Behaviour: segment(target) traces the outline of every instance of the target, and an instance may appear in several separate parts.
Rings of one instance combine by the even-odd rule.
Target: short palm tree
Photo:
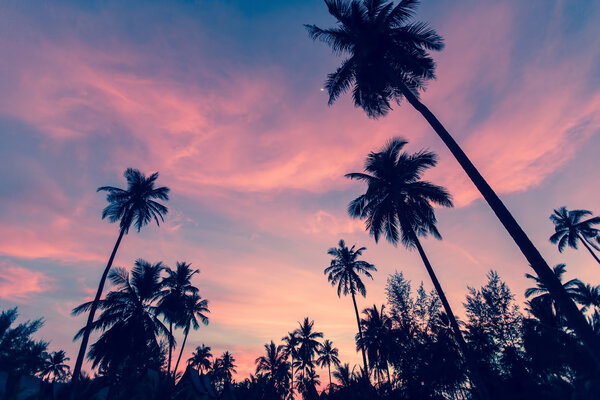
[[[309,320],[306,316],[302,323],[299,322],[299,327],[296,331],[299,343],[298,350],[299,366],[302,371],[302,378],[305,374],[305,371],[314,369],[314,356],[321,345],[318,339],[323,338],[323,333],[314,331],[314,321]]]
[[[184,332],[184,338],[176,364],[173,372],[176,372],[184,350],[185,344],[191,328],[196,330],[200,327],[200,323],[208,326],[209,319],[204,313],[210,313],[208,306],[208,300],[202,298],[196,293],[185,296],[181,313],[181,318],[178,323],[178,326],[183,328]]]
[[[528,298],[532,297],[533,300],[554,309],[556,315],[559,315],[557,305],[553,300],[546,285],[540,278],[530,274],[524,276],[536,282],[536,287],[526,289],[525,293],[525,297]],[[576,298],[578,294],[578,290],[581,284],[581,282],[577,279],[572,279],[562,284],[562,278],[566,271],[566,264],[558,264],[553,267],[553,272],[556,277],[561,283],[564,289],[571,297]]]
[[[232,354],[227,351],[225,351],[219,359],[219,367],[220,373],[224,380],[224,383],[230,383],[232,379],[233,374],[237,373],[236,369],[235,361],[236,361]]]
[[[256,365],[256,374],[263,373],[267,376],[269,381],[275,386],[280,393],[285,393],[285,391],[289,382],[290,368],[290,364],[286,361],[286,357],[283,345],[276,346],[272,340],[270,343],[264,345],[266,354],[257,358],[255,361]]]
[[[193,352],[192,357],[188,360],[188,364],[193,367],[197,367],[200,371],[204,372],[208,372],[211,366],[211,362],[210,359],[212,358],[211,347],[203,345],[197,347],[195,351]]]
[[[351,371],[349,364],[345,362],[345,364],[337,366],[337,370],[333,372],[333,377],[339,382],[337,386],[344,388],[348,388],[352,385],[353,381],[353,368]]]
[[[96,310],[99,304],[105,283],[123,236],[128,233],[132,224],[138,231],[153,220],[159,225],[159,219],[164,222],[164,216],[169,210],[156,200],[168,201],[169,187],[154,187],[158,176],[158,171],[147,177],[136,169],[128,168],[123,175],[127,181],[127,190],[110,186],[103,186],[96,190],[108,192],[107,197],[108,206],[105,207],[102,213],[102,219],[108,218],[111,223],[119,221],[120,225],[120,232],[103,273],[94,299],[90,307],[87,321],[79,351],[73,371],[71,397],[75,397],[82,365],[93,324]]]
[[[371,119],[385,116],[391,109],[391,104],[406,99],[428,122],[454,156],[489,205],[539,277],[546,282],[552,295],[561,306],[571,325],[585,343],[595,361],[600,365],[600,344],[585,318],[554,276],[549,266],[513,216],[458,144],[438,119],[419,99],[419,92],[423,90],[427,82],[435,78],[435,63],[429,52],[443,50],[443,38],[426,24],[413,21],[419,0],[401,0],[395,5],[387,0],[325,0],[329,12],[337,21],[337,26],[325,30],[314,25],[305,25],[312,39],[322,41],[329,45],[336,54],[348,56],[337,70],[328,76],[325,86],[329,94],[329,105],[333,103],[344,93],[351,90],[355,106],[362,108]]]
[[[577,283],[577,287],[573,296],[577,303],[583,306],[582,310],[587,311],[590,307],[594,307],[596,311],[600,310],[600,285],[595,286],[578,281]]]
[[[109,275],[109,280],[118,287],[107,294],[106,298],[100,301],[98,307],[103,311],[98,318],[92,325],[92,330],[98,330],[103,332],[97,342],[92,345],[88,357],[92,360],[94,368],[99,365],[105,370],[119,372],[130,376],[143,371],[148,367],[158,368],[161,364],[160,359],[161,349],[159,341],[161,336],[172,342],[172,337],[167,329],[159,319],[159,313],[155,304],[160,294],[160,274],[163,268],[162,263],[151,264],[144,260],[138,258],[130,274],[124,268],[115,268]],[[87,311],[92,307],[93,302],[87,302],[75,308],[72,314],[77,315]],[[85,326],[77,334],[76,339],[85,333]]]
[[[288,332],[288,334],[282,338],[283,343],[283,351],[286,357],[290,359],[291,379],[290,390],[289,397],[293,399],[294,383],[294,367],[298,365],[299,353],[298,355],[299,338],[297,332],[293,331],[294,332]]]
[[[336,367],[340,366],[339,353],[338,349],[334,347],[332,342],[328,339],[323,342],[323,343],[318,352],[317,364],[321,367],[327,367],[329,376],[329,386],[331,391],[332,380],[331,377],[331,366],[332,364]]]
[[[372,279],[371,271],[376,271],[376,269],[372,264],[358,259],[367,248],[363,247],[356,249],[354,244],[351,248],[346,247],[344,240],[340,240],[337,248],[330,248],[327,253],[334,257],[331,261],[330,266],[324,269],[324,274],[328,275],[328,280],[334,287],[337,283],[337,290],[338,296],[350,294],[353,302],[358,329],[358,334],[362,339],[362,331],[356,300],[356,294],[358,293],[365,297],[366,295],[366,289],[360,277],[361,274]],[[365,351],[365,349],[361,347],[364,368],[368,372],[368,366]]]
[[[386,315],[384,305],[379,309],[374,304],[373,307],[364,309],[363,313],[366,317],[360,321],[363,329],[363,338],[361,343],[358,336],[356,344],[366,349],[370,365],[379,379],[383,370],[387,372],[388,383],[391,384],[389,368],[389,359],[393,346],[393,342],[392,319]]]
[[[70,360],[66,355],[64,349],[59,351],[46,354],[44,362],[44,366],[40,374],[43,379],[48,379],[52,378],[51,382],[62,382],[66,380],[70,374],[70,366],[65,363]]]
[[[591,247],[598,249],[594,243],[589,240],[597,238],[600,231],[592,226],[600,223],[600,217],[594,217],[584,220],[582,218],[593,214],[587,210],[574,210],[568,211],[565,207],[561,207],[550,216],[550,220],[554,223],[555,228],[555,232],[549,239],[551,243],[558,244],[558,249],[561,253],[567,245],[572,248],[576,249],[579,241],[583,244],[597,262],[600,263],[600,260]]]
[[[382,233],[390,243],[397,245],[399,241],[408,249],[417,249],[451,323],[455,337],[468,362],[471,362],[470,370],[478,388],[484,397],[488,397],[483,381],[478,378],[478,373],[449,303],[433,269],[418,238],[429,234],[440,240],[441,236],[436,227],[436,220],[433,204],[445,207],[452,207],[451,196],[444,188],[422,180],[421,177],[425,170],[437,164],[437,157],[434,153],[423,151],[413,154],[400,152],[407,142],[398,138],[389,141],[380,152],[373,152],[368,155],[365,165],[365,173],[352,173],[345,175],[349,178],[364,181],[368,184],[366,193],[351,201],[348,207],[349,214],[355,218],[366,219],[366,227],[377,242]]]
[[[169,324],[169,332],[173,335],[173,324],[177,324],[183,317],[181,312],[184,308],[186,296],[197,293],[198,289],[192,284],[191,280],[194,275],[200,272],[198,269],[192,269],[191,264],[184,262],[177,262],[175,270],[165,267],[167,275],[162,281],[163,290],[161,292],[161,297],[158,304],[160,312],[164,315],[165,319]],[[169,346],[167,369],[167,373],[170,373],[173,346]]]

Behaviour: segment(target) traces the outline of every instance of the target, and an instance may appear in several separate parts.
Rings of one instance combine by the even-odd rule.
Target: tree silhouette
[[[286,361],[286,357],[283,345],[276,346],[272,340],[270,343],[264,345],[266,354],[257,358],[255,361],[256,365],[256,374],[263,373],[267,376],[269,381],[276,389],[279,394],[283,395],[286,391],[290,373],[290,364]]]
[[[192,357],[188,360],[188,364],[193,367],[197,367],[203,372],[208,372],[211,366],[211,362],[210,359],[212,358],[211,347],[203,345],[197,347],[195,351],[193,352]]]
[[[70,366],[65,363],[70,360],[68,356],[67,358],[64,350],[59,351],[46,354],[44,365],[40,375],[44,379],[49,379],[52,377],[51,383],[57,382],[61,382],[66,381],[70,374]]]
[[[75,397],[82,365],[93,324],[96,310],[99,304],[105,282],[110,270],[123,236],[127,234],[132,224],[138,231],[153,220],[159,225],[159,219],[164,222],[164,216],[169,210],[156,200],[168,201],[169,188],[165,187],[155,188],[155,183],[158,177],[158,171],[146,178],[138,169],[128,168],[123,175],[127,181],[127,190],[110,186],[103,186],[96,190],[108,192],[107,197],[108,206],[105,207],[102,213],[102,219],[108,218],[111,223],[120,221],[120,232],[101,278],[94,300],[91,304],[86,325],[82,335],[82,340],[73,372],[72,381],[71,398]]]
[[[580,240],[596,261],[600,264],[600,260],[590,246],[597,248],[589,239],[597,238],[600,231],[592,226],[600,223],[600,217],[595,217],[584,220],[580,220],[586,216],[593,214],[587,210],[576,210],[568,211],[565,207],[561,207],[550,216],[550,220],[554,223],[555,228],[555,232],[549,239],[551,243],[558,244],[558,249],[561,253],[567,245],[572,248],[576,249]]]
[[[283,351],[286,357],[290,358],[291,380],[290,390],[289,397],[293,399],[294,387],[294,367],[298,365],[299,354],[298,353],[299,339],[297,331],[288,332],[288,334],[282,338],[283,343]]]
[[[165,266],[167,275],[162,281],[163,290],[161,292],[161,297],[158,304],[159,310],[164,316],[169,325],[169,332],[173,336],[173,324],[178,324],[183,319],[182,310],[184,310],[186,296],[192,294],[197,293],[198,289],[192,285],[191,280],[194,275],[200,272],[198,269],[191,269],[191,264],[184,262],[177,262],[175,270]],[[169,349],[167,367],[167,373],[170,373],[173,346],[170,344]]]
[[[328,75],[325,86],[329,94],[329,105],[350,89],[355,105],[363,109],[369,117],[376,118],[386,115],[391,109],[391,102],[398,103],[404,98],[425,118],[451,152],[487,202],[539,277],[544,280],[552,295],[560,305],[570,324],[586,344],[595,361],[600,365],[600,348],[596,336],[583,315],[556,279],[547,263],[513,216],[458,144],[437,118],[419,99],[419,92],[425,88],[426,82],[435,78],[435,63],[429,52],[443,50],[443,38],[425,23],[412,22],[419,0],[402,0],[396,5],[386,0],[325,0],[329,12],[338,22],[337,26],[325,30],[314,25],[305,25],[312,39],[322,41],[329,45],[336,54],[349,54],[336,71]]]
[[[366,308],[362,311],[366,318],[361,319],[361,323],[363,331],[363,338],[357,337],[357,347],[359,346],[366,349],[370,366],[379,379],[383,370],[386,370],[388,383],[391,385],[391,380],[388,361],[394,344],[394,339],[392,329],[392,321],[386,314],[384,305],[378,310],[376,304],[371,308]]]
[[[213,369],[218,376],[222,378],[224,384],[230,383],[232,378],[232,374],[237,373],[236,369],[235,361],[236,361],[232,354],[227,351],[225,351],[220,358],[215,359],[213,365]]]
[[[338,349],[334,347],[332,342],[328,339],[323,342],[323,343],[318,352],[317,364],[321,367],[328,367],[329,385],[330,389],[332,385],[331,374],[331,367],[332,363],[336,368],[340,365],[339,354]]]
[[[299,365],[302,370],[302,379],[304,379],[305,371],[314,369],[314,355],[321,345],[318,339],[323,337],[323,332],[315,332],[313,329],[314,325],[314,321],[310,321],[306,316],[302,323],[299,322],[299,328],[295,331],[299,341],[298,351]]]
[[[399,138],[391,139],[380,152],[373,152],[368,155],[365,165],[365,173],[352,173],[345,175],[351,179],[365,181],[368,185],[366,193],[351,201],[348,207],[348,212],[352,217],[366,219],[366,227],[377,243],[381,234],[384,234],[387,240],[396,246],[399,241],[408,249],[417,248],[423,262],[449,319],[457,341],[470,365],[471,373],[482,396],[489,398],[483,381],[478,377],[478,373],[454,315],[441,286],[418,238],[430,234],[438,239],[442,238],[436,227],[436,219],[432,203],[440,206],[451,207],[452,203],[449,193],[443,188],[421,179],[423,172],[437,164],[437,157],[434,153],[423,151],[410,155],[401,151],[407,142]]]
[[[337,248],[330,248],[327,253],[334,257],[331,261],[330,266],[324,269],[324,274],[328,275],[328,280],[334,287],[337,283],[337,290],[338,296],[350,294],[353,302],[358,329],[358,334],[362,339],[362,330],[355,295],[358,293],[365,297],[366,295],[366,289],[359,275],[361,274],[373,279],[370,271],[377,271],[373,265],[367,262],[358,259],[367,248],[363,247],[356,249],[354,244],[351,248],[346,247],[344,240],[340,240]],[[361,347],[364,368],[368,372],[368,366],[364,348]]]
[[[525,297],[528,298],[533,296],[532,300],[543,304],[548,307],[554,308],[556,315],[562,315],[559,311],[560,307],[553,299],[545,283],[539,278],[530,274],[525,274],[526,277],[535,281],[536,287],[526,289],[525,293]],[[562,278],[566,270],[566,264],[558,264],[553,267],[553,272],[557,279],[561,284],[565,291],[572,297],[577,296],[578,287],[581,282],[577,279],[572,279],[562,284]]]
[[[183,303],[181,319],[179,320],[178,325],[184,329],[184,338],[176,364],[173,372],[176,372],[183,353],[183,352],[188,335],[191,328],[196,330],[200,327],[200,323],[208,326],[209,320],[205,313],[210,313],[208,306],[208,300],[202,298],[196,293],[185,296]]]

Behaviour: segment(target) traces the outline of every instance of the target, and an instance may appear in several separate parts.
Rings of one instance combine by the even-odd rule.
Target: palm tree
[[[357,337],[357,344],[366,349],[370,365],[380,377],[381,368],[385,368],[387,373],[388,383],[391,384],[391,381],[388,363],[391,349],[393,347],[392,324],[392,319],[386,315],[384,305],[378,310],[375,304],[373,307],[364,309],[365,318],[360,320],[363,330],[363,338]]]
[[[210,313],[208,306],[208,300],[202,298],[196,293],[186,296],[183,303],[182,316],[177,325],[184,328],[184,338],[176,364],[174,370],[176,373],[181,358],[190,329],[192,328],[196,331],[200,326],[200,322],[205,325],[208,325],[209,321],[208,317],[203,313]]]
[[[583,306],[582,311],[587,311],[589,307],[593,307],[597,310],[600,310],[600,285],[594,286],[578,281],[577,283],[577,287],[575,290],[574,298],[577,303]]]
[[[351,386],[353,382],[353,376],[354,374],[353,369],[351,370],[348,363],[337,366],[337,370],[333,372],[333,377],[337,379],[339,383],[338,386],[342,387],[347,388]]]
[[[323,333],[313,331],[314,321],[310,321],[306,316],[302,323],[299,322],[299,328],[295,331],[299,341],[298,356],[300,362],[300,366],[303,378],[305,370],[309,370],[314,369],[314,356],[317,350],[321,345],[318,339],[323,337]]]
[[[45,355],[45,361],[44,366],[40,374],[43,379],[48,379],[52,377],[51,383],[64,381],[70,374],[70,366],[65,363],[71,358],[66,357],[64,349],[59,351],[50,353]]]
[[[127,181],[127,190],[110,186],[103,186],[96,190],[108,192],[107,197],[108,206],[105,207],[102,213],[102,219],[108,218],[111,223],[120,221],[120,232],[102,276],[93,302],[90,307],[87,321],[72,377],[71,397],[75,397],[82,365],[93,324],[96,310],[99,304],[105,282],[110,270],[123,236],[128,233],[132,224],[138,231],[154,219],[159,226],[159,219],[164,222],[164,215],[168,212],[168,208],[154,199],[167,201],[169,188],[165,187],[155,188],[155,183],[158,177],[158,171],[146,178],[138,169],[128,168],[123,175]]]
[[[339,240],[338,248],[330,248],[327,253],[334,257],[331,261],[330,266],[324,269],[324,274],[328,275],[328,280],[333,286],[338,285],[337,292],[340,297],[342,293],[346,296],[349,292],[352,298],[358,327],[359,336],[362,338],[362,331],[355,295],[359,292],[364,298],[366,295],[366,289],[359,275],[362,274],[369,278],[374,279],[369,271],[377,271],[377,269],[370,263],[358,259],[366,248],[355,249],[355,244],[349,249],[343,240]],[[368,371],[367,361],[364,348],[361,347],[364,369]]]
[[[169,332],[173,335],[173,323],[177,324],[182,318],[181,312],[184,308],[184,304],[186,296],[192,294],[197,293],[198,289],[192,285],[191,280],[194,275],[199,273],[199,269],[191,270],[191,264],[184,262],[177,262],[175,270],[165,266],[167,276],[161,281],[164,288],[161,292],[161,298],[158,305],[161,312],[169,323]],[[167,369],[167,374],[170,373],[171,362],[173,346],[169,345]]]
[[[219,369],[220,373],[223,377],[225,383],[231,382],[232,374],[237,373],[236,369],[235,361],[236,361],[229,351],[225,351],[219,359]]]
[[[92,330],[99,330],[103,332],[97,342],[92,345],[88,356],[93,362],[93,368],[99,365],[104,369],[110,372],[126,374],[130,376],[138,372],[143,372],[146,367],[158,368],[161,363],[160,357],[161,351],[159,340],[160,336],[165,337],[168,341],[172,341],[172,337],[167,329],[159,319],[159,312],[155,304],[160,294],[160,274],[163,268],[162,263],[151,264],[144,260],[138,258],[130,275],[124,268],[115,268],[109,275],[110,281],[117,286],[117,290],[110,291],[105,298],[99,302],[98,307],[103,311],[99,317],[92,325]],[[87,302],[75,308],[72,314],[77,315],[87,311],[93,306],[93,302]],[[77,333],[75,339],[84,334],[86,326]]]
[[[441,286],[418,238],[429,234],[441,240],[441,236],[436,227],[436,219],[432,203],[445,207],[452,207],[451,196],[444,188],[422,180],[421,176],[425,170],[437,164],[437,157],[433,152],[423,151],[410,155],[404,152],[400,152],[407,142],[398,138],[389,141],[381,151],[369,153],[365,165],[365,173],[349,173],[346,177],[363,181],[368,185],[366,193],[351,201],[348,207],[349,214],[355,218],[366,219],[366,227],[377,243],[382,232],[388,241],[395,245],[400,241],[407,249],[411,250],[416,247],[451,323],[455,337],[468,362],[471,362],[470,371],[483,396],[489,398],[482,380],[478,378],[478,373],[454,315]]]
[[[257,358],[255,361],[256,365],[256,374],[265,373],[270,381],[279,392],[284,392],[288,382],[290,372],[289,369],[290,365],[286,360],[284,345],[276,346],[272,340],[270,343],[264,345],[266,354]]]
[[[188,364],[193,367],[197,367],[203,372],[207,372],[210,368],[211,364],[210,359],[212,358],[211,347],[203,345],[197,347],[191,358],[188,360]]]
[[[554,307],[556,315],[559,315],[557,306],[544,282],[539,278],[530,274],[525,274],[526,277],[535,281],[536,287],[526,289],[525,296],[527,298],[534,296],[532,300],[549,307],[551,310],[553,305]],[[578,290],[582,283],[577,279],[572,279],[562,284],[562,278],[566,270],[566,264],[558,264],[553,267],[553,272],[557,279],[561,284],[563,288],[571,297],[576,298],[579,294]]]
[[[571,326],[583,340],[595,361],[600,365],[600,346],[593,331],[580,311],[556,279],[547,263],[513,216],[458,144],[437,118],[419,99],[419,91],[424,90],[426,82],[435,78],[435,62],[428,52],[443,50],[443,38],[426,24],[419,22],[412,22],[419,0],[401,0],[396,6],[387,0],[355,0],[351,2],[340,0],[325,0],[329,13],[339,22],[335,28],[322,29],[314,25],[305,25],[312,39],[322,41],[331,46],[336,54],[349,54],[349,56],[335,72],[329,74],[325,86],[328,91],[330,105],[344,93],[351,89],[355,105],[363,109],[369,117],[376,118],[386,115],[391,109],[391,102],[398,103],[404,98],[425,118],[451,152],[487,202],[539,277],[543,280],[567,317]]]
[[[288,332],[288,334],[281,339],[284,343],[283,351],[286,357],[290,358],[291,377],[290,394],[290,398],[294,399],[293,398],[294,384],[294,366],[298,365],[297,361],[299,357],[298,350],[299,342],[299,338],[296,330],[292,332]]]
[[[584,220],[580,220],[586,216],[593,214],[587,210],[576,210],[568,211],[565,207],[561,207],[550,216],[550,220],[554,223],[555,228],[555,232],[549,239],[551,243],[558,244],[558,249],[561,254],[566,245],[577,250],[578,240],[582,243],[600,265],[600,260],[596,254],[592,250],[591,246],[599,250],[590,240],[590,238],[597,238],[600,231],[592,226],[600,223],[600,217],[595,217]]]
[[[332,383],[331,376],[331,368],[330,368],[332,364],[337,367],[340,365],[339,354],[338,349],[334,347],[331,341],[327,339],[323,343],[321,347],[318,351],[319,356],[317,359],[317,364],[321,367],[327,366],[328,370],[329,378],[329,387],[331,388]]]

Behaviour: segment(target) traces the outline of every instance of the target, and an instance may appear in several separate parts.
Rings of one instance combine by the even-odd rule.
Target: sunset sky
[[[211,307],[210,324],[190,334],[184,361],[201,342],[212,347],[215,356],[229,349],[238,361],[238,381],[254,371],[254,359],[263,353],[263,343],[281,338],[306,316],[339,348],[342,362],[359,363],[353,339],[357,327],[350,298],[339,298],[322,273],[331,259],[326,252],[340,240],[367,247],[363,259],[375,264],[379,272],[367,284],[367,299],[359,298],[359,308],[384,303],[386,277],[397,269],[416,285],[432,288],[418,254],[369,238],[361,222],[347,217],[346,204],[364,190],[363,184],[343,178],[345,173],[361,171],[365,156],[396,135],[409,139],[408,152],[427,148],[439,154],[440,162],[425,178],[450,190],[457,207],[437,211],[443,240],[426,239],[423,244],[458,316],[468,287],[482,286],[490,269],[496,269],[522,303],[524,289],[532,284],[523,274],[533,271],[448,151],[420,115],[404,103],[382,120],[370,120],[345,97],[330,108],[322,88],[324,79],[341,61],[323,44],[310,41],[302,23],[328,27],[335,23],[320,0],[207,0],[170,2],[68,1],[51,2],[7,0],[0,5],[0,309],[18,306],[22,318],[47,320],[37,337],[51,342],[50,350],[65,349],[73,365],[79,344],[71,341],[85,317],[71,317],[72,308],[91,298],[118,234],[118,226],[100,219],[106,196],[95,191],[102,185],[124,186],[123,170],[131,166],[148,174],[159,170],[158,184],[172,188],[165,224],[125,236],[114,265],[130,268],[138,257],[171,265],[184,260],[202,271],[195,282]],[[555,207],[581,208],[600,213],[597,171],[600,146],[600,2],[592,0],[560,1],[429,0],[422,3],[417,18],[430,23],[445,39],[446,47],[436,58],[438,77],[421,97],[456,138],[525,229],[550,264],[567,263],[567,277],[600,284],[600,268],[584,249],[559,251],[547,241],[554,229],[548,218]]]

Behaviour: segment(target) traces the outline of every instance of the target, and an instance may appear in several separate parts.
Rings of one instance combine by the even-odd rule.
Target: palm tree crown
[[[299,327],[296,331],[297,337],[298,335],[299,345],[298,354],[302,369],[314,369],[314,356],[320,345],[319,339],[323,337],[323,333],[313,331],[314,321],[309,320],[306,316],[302,323],[299,323]]]
[[[397,244],[399,240],[407,249],[415,246],[415,235],[422,236],[430,234],[437,238],[441,237],[435,225],[437,221],[435,215],[432,203],[446,207],[452,207],[451,195],[442,187],[420,179],[425,170],[437,164],[437,157],[434,153],[423,151],[413,154],[399,153],[408,142],[399,138],[394,138],[379,152],[373,152],[368,155],[365,165],[365,173],[351,173],[346,175],[347,178],[365,181],[368,185],[366,193],[353,200],[348,207],[348,212],[352,217],[366,219],[366,227],[377,242],[382,232],[390,243]]]
[[[166,187],[162,187],[154,188],[155,182],[158,177],[158,172],[153,173],[147,178],[137,169],[128,168],[124,174],[128,186],[126,190],[120,188],[109,186],[102,186],[96,190],[108,192],[107,197],[108,204],[102,212],[102,218],[108,218],[111,223],[119,221],[122,229],[127,233],[132,223],[139,232],[142,227],[154,219],[159,226],[159,219],[164,222],[164,216],[168,211],[167,207],[156,201],[156,199],[165,201],[169,199],[168,194],[170,189]]]
[[[283,345],[276,346],[272,340],[270,343],[264,345],[266,353],[266,355],[261,356],[256,359],[256,372],[257,374],[262,372],[266,374],[270,380],[276,384],[276,386],[280,387],[284,386],[289,376],[289,363],[287,362]]]
[[[597,239],[600,231],[592,226],[600,223],[600,217],[594,217],[584,220],[582,218],[593,214],[587,210],[567,210],[566,207],[561,207],[550,216],[550,220],[554,223],[555,233],[549,239],[551,243],[558,244],[558,249],[561,253],[567,245],[573,249],[577,249],[580,240],[599,264],[600,260],[590,247],[600,250],[590,239]]]
[[[70,366],[65,363],[71,359],[65,355],[66,354],[64,350],[59,351],[50,353],[45,355],[45,359],[44,366],[41,372],[41,377],[48,379],[52,376],[52,382],[61,382],[65,380],[70,374]]]
[[[355,105],[362,108],[369,117],[376,118],[387,114],[391,109],[391,101],[399,102],[404,96],[403,91],[410,90],[416,95],[424,88],[426,81],[434,78],[435,62],[427,52],[433,50],[438,51],[443,49],[443,39],[432,29],[427,24],[411,21],[418,4],[418,0],[402,0],[395,6],[386,0],[368,0],[347,2],[338,0],[325,0],[329,13],[337,19],[338,24],[334,28],[322,29],[314,25],[305,25],[312,39],[322,41],[329,45],[336,54],[349,54],[336,71],[328,75],[325,86],[329,94],[330,105],[342,94],[351,89]]]
[[[338,296],[359,293],[364,297],[366,294],[366,289],[359,275],[362,274],[372,279],[371,271],[377,271],[377,269],[370,263],[358,259],[367,248],[363,247],[356,249],[354,244],[351,248],[347,247],[344,240],[340,240],[337,248],[330,248],[327,253],[334,257],[331,261],[330,266],[324,269],[324,274],[328,275],[328,280],[333,286],[338,285],[337,290]]]
[[[197,367],[202,371],[207,371],[210,369],[211,363],[210,359],[213,357],[210,346],[206,346],[203,344],[197,347],[195,351],[193,352],[192,357],[188,360],[188,364],[193,367]]]

